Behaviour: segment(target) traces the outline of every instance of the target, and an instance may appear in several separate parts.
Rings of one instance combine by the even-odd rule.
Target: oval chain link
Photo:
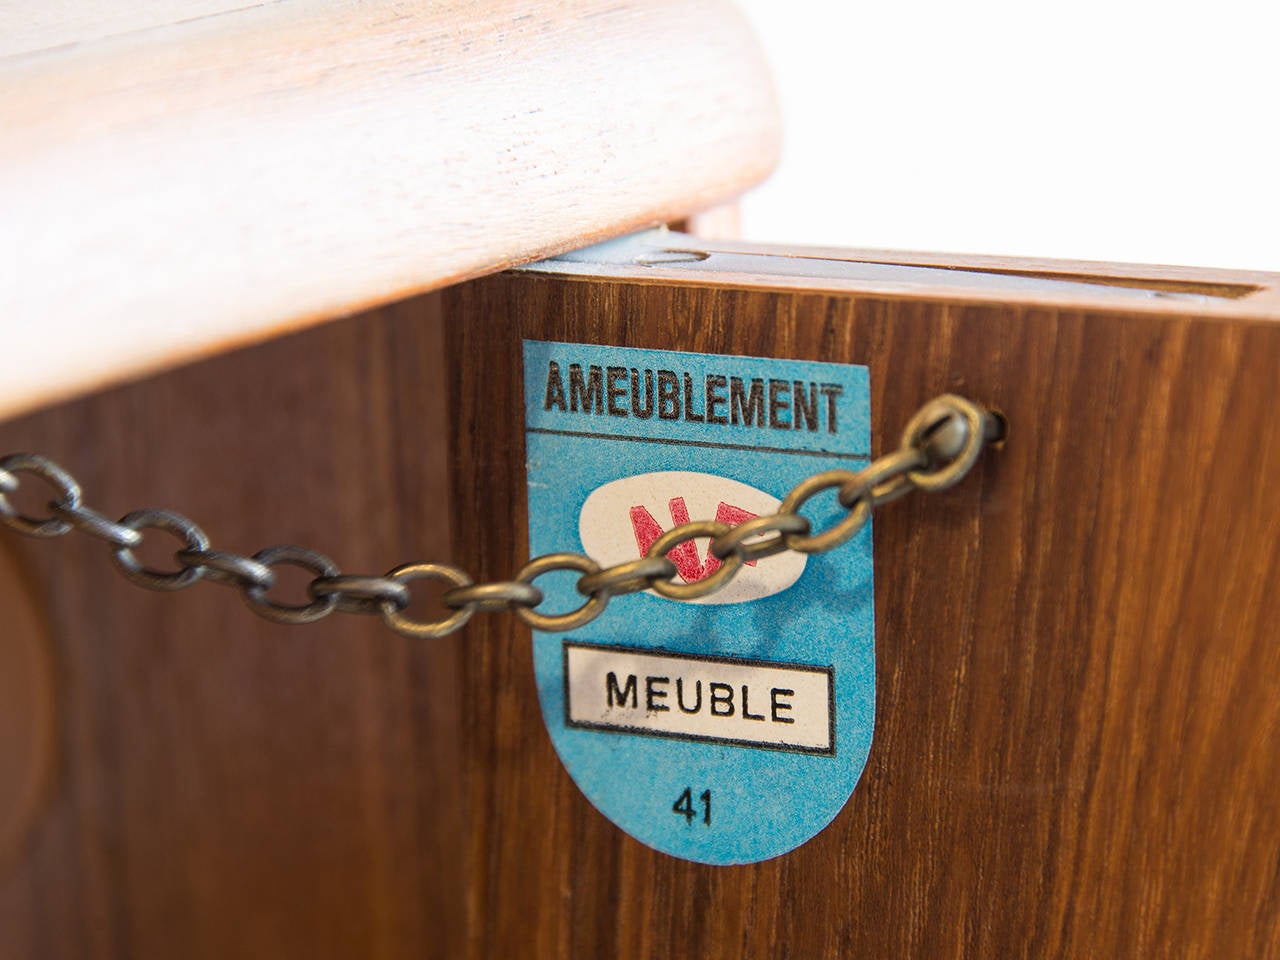
[[[148,589],[170,591],[184,589],[199,580],[205,572],[204,568],[182,565],[175,571],[161,571],[145,566],[136,556],[132,546],[113,546],[112,558],[120,572],[133,583]],[[118,522],[121,526],[139,533],[147,529],[158,529],[166,531],[183,540],[185,550],[204,551],[210,547],[209,538],[194,522],[170,510],[145,509],[129,513]]]
[[[829,470],[808,477],[786,495],[775,514],[758,516],[736,525],[707,520],[681,524],[659,536],[644,556],[604,567],[581,553],[554,553],[531,559],[512,580],[476,584],[466,572],[447,564],[424,562],[400,565],[381,576],[347,575],[328,556],[291,544],[271,547],[249,556],[211,549],[209,537],[192,520],[170,510],[138,510],[114,521],[83,504],[81,488],[75,478],[46,457],[19,452],[0,458],[0,524],[32,537],[58,537],[75,529],[108,545],[115,565],[132,583],[154,590],[180,590],[202,579],[237,587],[250,609],[265,619],[288,624],[315,622],[335,611],[379,615],[389,628],[408,637],[433,640],[456,632],[478,611],[510,611],[531,628],[550,633],[577,629],[602,615],[611,598],[647,590],[674,600],[691,600],[714,593],[733,580],[743,566],[791,550],[808,554],[832,551],[858,534],[876,509],[915,490],[940,491],[955,485],[972,470],[986,445],[1004,439],[1005,419],[960,396],[942,395],[919,409],[904,429],[899,447],[858,470]],[[583,603],[563,613],[540,613],[545,594],[533,581],[558,570],[579,574],[574,584]],[[149,529],[165,530],[183,542],[174,555],[177,570],[158,570],[145,566],[135,555]],[[671,552],[695,540],[710,540],[709,554],[718,564],[708,576],[682,584]],[[290,604],[271,599],[278,565],[297,566],[312,574],[305,604]],[[410,582],[430,579],[447,585],[438,602],[444,611],[436,620],[409,617]],[[46,516],[25,515],[8,499],[22,487],[24,475],[36,476],[54,492]],[[845,515],[817,533],[800,510],[813,498],[833,488]]]
[[[644,556],[634,560],[620,563],[594,574],[586,574],[578,580],[577,590],[584,595],[604,593],[612,597],[621,596],[649,589],[659,580],[668,580],[677,575],[678,568],[667,556]]]
[[[184,567],[203,569],[205,578],[211,581],[241,588],[257,587],[263,591],[271,590],[275,583],[275,575],[271,568],[251,558],[227,552],[207,550],[179,550],[174,557]]]
[[[524,623],[534,629],[550,632],[561,632],[575,629],[597,618],[604,610],[610,598],[610,593],[599,591],[590,595],[584,603],[574,610],[558,615],[540,613],[530,608],[516,608],[515,612]],[[585,555],[564,552],[545,555],[533,559],[520,570],[516,580],[530,585],[534,579],[547,573],[566,570],[575,571],[588,576],[601,573],[601,567]]]
[[[26,535],[36,537],[54,537],[63,535],[72,529],[71,524],[55,515],[45,518],[31,517],[23,514],[8,501],[8,494],[18,491],[21,473],[29,473],[39,477],[56,490],[60,496],[50,504],[57,504],[70,510],[80,506],[82,494],[78,483],[62,468],[47,458],[36,455],[17,453],[0,458],[0,522]]]
[[[77,530],[118,547],[137,547],[142,543],[143,535],[140,531],[111,520],[105,516],[81,504],[67,505],[54,501],[50,506],[51,513]]]
[[[734,526],[726,533],[712,540],[709,550],[720,561],[733,552],[740,554],[744,563],[750,563],[787,551],[786,534],[807,534],[811,528],[809,520],[800,514],[790,513],[779,513],[772,515],[758,516]],[[765,539],[748,542],[754,537],[763,536],[770,533],[776,534]]]
[[[461,628],[472,616],[475,608],[465,607],[451,612],[443,618],[431,621],[416,620],[406,614],[392,602],[388,600],[380,604],[380,613],[385,624],[400,634],[419,639],[436,639],[447,635]],[[455,587],[466,587],[473,583],[471,577],[461,570],[450,565],[430,562],[404,564],[388,572],[385,578],[401,585],[424,579],[443,581]]]
[[[476,611],[495,612],[521,607],[530,608],[538,606],[543,600],[542,591],[531,584],[517,581],[504,581],[455,587],[445,592],[441,599],[446,606],[455,609],[471,608]]]
[[[743,565],[743,554],[736,550],[723,558],[718,568],[700,579],[682,584],[667,580],[655,580],[651,588],[660,595],[673,600],[692,600],[705,596],[722,588],[736,575]],[[728,534],[732,528],[726,523],[705,520],[684,523],[661,535],[651,546],[645,556],[652,558],[664,558],[673,550],[685,543],[701,538],[717,538]]]
[[[274,600],[267,595],[270,589],[253,583],[242,587],[242,597],[254,612],[265,619],[284,624],[298,624],[314,622],[327,616],[335,610],[340,599],[337,594],[318,595],[308,592],[313,600],[304,604],[287,604]],[[338,565],[325,555],[311,549],[292,545],[278,545],[259,551],[250,559],[269,569],[282,565],[295,566],[314,574],[313,583],[337,577],[341,573]]]
[[[410,601],[409,588],[404,584],[382,577],[354,575],[337,575],[330,577],[318,577],[308,585],[308,593],[315,598],[337,596],[336,610],[340,612],[357,613],[380,613],[383,602],[391,603],[398,611],[408,607]]]

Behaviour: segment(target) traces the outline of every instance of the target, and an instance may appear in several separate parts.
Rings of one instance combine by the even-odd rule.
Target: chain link
[[[133,583],[154,590],[181,590],[202,579],[237,588],[251,611],[276,623],[310,623],[337,611],[379,615],[390,629],[411,638],[440,638],[461,629],[476,611],[512,611],[531,628],[551,632],[573,630],[601,616],[611,598],[649,589],[670,599],[689,600],[722,590],[747,564],[790,550],[808,554],[831,551],[858,535],[876,508],[915,490],[941,491],[959,482],[972,468],[987,444],[1004,439],[1004,419],[961,397],[946,394],[925,405],[909,420],[898,448],[858,470],[828,470],[806,478],[785,496],[775,514],[756,517],[735,526],[708,520],[680,524],[658,538],[643,557],[604,568],[584,554],[554,553],[532,559],[512,580],[477,584],[463,571],[448,564],[423,562],[401,565],[381,576],[345,575],[333,560],[311,549],[289,545],[272,546],[249,556],[211,549],[209,537],[194,522],[171,510],[137,510],[114,522],[83,504],[80,486],[70,474],[45,457],[21,453],[0,457],[0,523],[30,537],[57,537],[76,530],[107,544],[118,570]],[[677,567],[667,556],[672,549],[695,539],[710,539],[709,552],[720,564],[711,575],[689,583],[676,583]],[[559,613],[539,612],[545,594],[533,581],[555,571],[577,572],[576,590],[585,599],[577,608]],[[151,529],[166,531],[183,542],[174,555],[177,570],[157,570],[143,565],[135,553]],[[433,621],[408,617],[411,582],[433,579],[448,586],[439,599],[446,613]],[[47,503],[48,516],[26,516],[8,499],[22,487],[26,474],[41,479],[57,496]],[[271,598],[279,565],[298,566],[312,575],[304,603],[292,604]],[[811,521],[800,512],[811,499],[832,488],[846,515],[824,530],[813,532]]]

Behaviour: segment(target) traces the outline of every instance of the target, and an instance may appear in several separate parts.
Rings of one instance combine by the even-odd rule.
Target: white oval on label
[[[662,471],[627,477],[604,484],[587,497],[579,517],[579,533],[585,551],[604,567],[639,558],[663,532],[690,520],[718,519],[733,526],[755,516],[776,512],[780,500],[747,484],[711,474],[681,471]],[[803,554],[788,551],[745,566],[726,587],[708,596],[687,602],[717,604],[744,602],[776,594],[792,586],[800,578],[808,558]],[[709,538],[686,543],[669,554],[679,569],[675,583],[693,582],[711,574],[719,563],[709,554]]]

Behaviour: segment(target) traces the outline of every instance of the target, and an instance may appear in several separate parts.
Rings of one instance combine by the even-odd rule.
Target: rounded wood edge
[[[764,178],[777,161],[781,125],[767,67],[746,20],[731,4],[633,3],[590,0],[536,9],[512,1],[409,8],[387,2],[316,7],[288,0],[0,59],[0,89],[10,135],[0,147],[0,248],[13,253],[14,267],[0,297],[9,328],[0,374],[0,417],[450,283],[714,207]]]

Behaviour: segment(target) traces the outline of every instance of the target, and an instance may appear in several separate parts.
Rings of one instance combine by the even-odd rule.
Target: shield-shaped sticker
[[[749,863],[786,853],[813,837],[838,814],[859,779],[870,749],[875,711],[874,629],[871,531],[868,524],[848,545],[827,554],[783,553],[747,564],[725,589],[695,601],[669,600],[650,591],[614,600],[597,620],[566,635],[535,632],[533,642],[537,686],[546,725],[566,769],[601,813],[639,841],[675,856],[710,864]],[[604,566],[638,558],[662,533],[687,520],[713,519],[733,525],[774,511],[791,487],[812,473],[837,467],[857,469],[869,460],[869,384],[865,366],[528,341],[524,343],[530,555],[579,549]],[[720,566],[705,540],[694,540],[669,552],[681,584],[706,578]],[[546,598],[540,610],[566,611],[582,604],[572,574],[540,578]],[[805,509],[817,529],[842,512],[832,496]]]

